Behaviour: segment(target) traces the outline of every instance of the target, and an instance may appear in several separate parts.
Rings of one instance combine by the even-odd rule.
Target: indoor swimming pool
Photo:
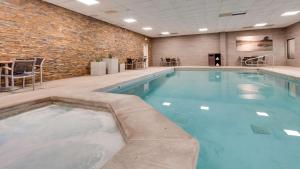
[[[155,108],[197,139],[200,144],[200,151],[197,169],[257,169],[261,168],[266,169],[299,169],[298,160],[300,156],[300,85],[299,81],[290,79],[280,76],[254,71],[176,71],[153,79],[144,80],[126,85],[113,88],[106,91],[114,93],[137,95]]]

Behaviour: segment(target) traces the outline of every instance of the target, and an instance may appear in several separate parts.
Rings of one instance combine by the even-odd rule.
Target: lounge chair
[[[249,66],[262,66],[266,64],[266,56],[254,56],[250,57],[245,57],[241,58],[241,65],[244,66],[242,65]]]

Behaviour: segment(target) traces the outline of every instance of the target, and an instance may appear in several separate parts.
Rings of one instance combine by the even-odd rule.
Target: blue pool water
[[[181,127],[199,141],[201,145],[197,169],[299,169],[300,149],[300,81],[290,81],[282,77],[254,72],[222,71],[176,71],[173,73],[165,75],[150,81],[142,81],[117,90],[109,91],[116,93],[133,94],[139,96]]]

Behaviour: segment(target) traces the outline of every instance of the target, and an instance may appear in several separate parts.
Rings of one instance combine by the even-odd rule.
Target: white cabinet
[[[92,76],[101,76],[106,74],[106,63],[104,62],[91,62],[91,66],[90,73]]]
[[[106,62],[107,73],[110,74],[114,74],[119,72],[119,70],[118,59],[116,58],[103,58],[103,61]]]
[[[124,72],[125,70],[125,64],[123,63],[119,65],[119,72]]]

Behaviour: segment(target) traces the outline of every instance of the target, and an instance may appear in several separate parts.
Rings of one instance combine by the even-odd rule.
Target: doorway
[[[145,43],[143,47],[143,54],[146,59],[147,59],[146,62],[146,69],[149,65],[149,47],[148,43]]]
[[[287,42],[287,58],[290,59],[295,59],[296,50],[295,52],[296,49],[294,48],[296,48],[295,43],[295,39],[294,38],[292,39],[288,39]]]

